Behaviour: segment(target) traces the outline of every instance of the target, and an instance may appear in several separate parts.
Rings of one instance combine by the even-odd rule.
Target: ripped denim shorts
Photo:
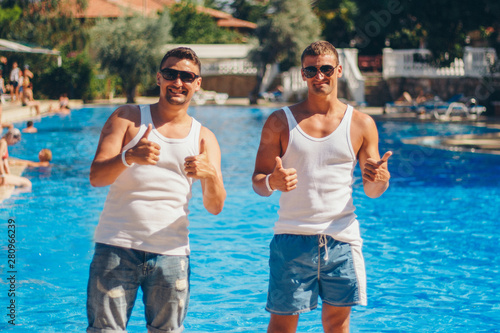
[[[136,298],[138,289],[142,288],[146,322],[149,332],[183,332],[183,322],[187,312],[190,290],[189,280],[190,276],[189,256],[170,256],[96,243],[94,255],[90,268],[87,296],[87,313],[89,325],[86,332],[125,332]]]

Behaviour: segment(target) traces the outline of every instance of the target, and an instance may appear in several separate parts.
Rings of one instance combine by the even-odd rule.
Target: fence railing
[[[307,85],[305,81],[303,81],[301,73],[301,67],[292,67],[286,72],[282,73],[283,93],[283,100],[288,101],[294,94],[302,98],[305,93],[307,89]]]
[[[480,48],[466,47],[464,54],[464,64],[465,76],[483,76],[490,73],[491,66],[497,61],[497,55],[495,49],[491,48]]]
[[[209,63],[202,63],[202,75],[228,75],[232,74],[237,75],[256,75],[257,69],[252,62],[244,59],[236,59],[232,60],[227,60]]]
[[[364,79],[359,69],[358,62],[358,49],[339,49],[339,60],[342,65],[343,69],[343,74],[341,79],[345,80],[347,82],[348,88],[352,98],[359,104],[365,102],[365,90]]]
[[[466,47],[464,51],[464,59],[454,59],[450,66],[444,67],[436,67],[430,63],[431,57],[431,51],[424,49],[416,49],[394,50],[386,47],[383,51],[383,75],[384,79],[396,77],[427,77],[431,78],[446,77],[481,77],[490,74],[490,69],[496,60],[496,51],[492,48],[480,48]]]
[[[262,93],[268,90],[270,86],[276,77],[280,75],[280,71],[279,66],[276,62],[275,64],[267,64],[265,74],[263,78],[259,93]]]

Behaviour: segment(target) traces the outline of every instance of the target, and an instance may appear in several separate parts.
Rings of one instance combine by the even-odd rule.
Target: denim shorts
[[[364,262],[360,251],[352,251],[350,244],[338,241],[329,236],[323,235],[301,235],[279,234],[274,236],[270,244],[270,258],[269,262],[270,268],[269,289],[266,310],[273,314],[284,315],[294,315],[315,309],[318,304],[318,295],[327,304],[334,306],[350,306],[365,303],[366,292]]]
[[[183,332],[183,323],[188,307],[190,288],[189,282],[190,274],[189,256],[170,256],[96,243],[94,256],[90,268],[87,296],[87,313],[89,325],[86,332],[126,332],[126,328],[131,315],[139,287],[142,289],[146,321],[148,332],[156,333],[165,332]]]

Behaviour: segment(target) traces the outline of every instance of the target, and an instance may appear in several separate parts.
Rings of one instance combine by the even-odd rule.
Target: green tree
[[[116,74],[121,78],[122,84],[127,97],[127,103],[134,103],[137,85],[146,82],[157,69],[161,56],[162,47],[171,40],[170,31],[172,24],[167,10],[156,18],[136,16],[118,18],[116,21],[100,20],[92,30],[91,37],[91,44],[102,67],[111,73]]]
[[[500,30],[500,2],[496,0],[478,0],[474,2],[467,1],[439,0],[418,1],[414,0],[381,0],[377,1],[355,0],[358,8],[358,14],[355,18],[356,33],[353,39],[356,40],[356,46],[361,54],[380,54],[388,41],[393,48],[412,48],[425,47],[433,53],[433,62],[445,66],[455,59],[463,57],[463,47],[467,45],[467,35],[473,30],[486,31],[491,27],[493,32]],[[491,46],[499,49],[494,33],[489,35]]]
[[[230,13],[234,17],[243,20],[251,22],[258,22],[266,13],[268,7],[269,1],[249,0],[205,0],[205,6],[207,7],[216,9]]]
[[[239,19],[244,20],[251,22],[258,22],[261,17],[265,15],[268,7],[268,2],[264,1],[235,0],[230,3],[231,12],[233,16]]]
[[[25,0],[5,0],[0,2],[0,38],[4,38],[50,48],[59,48],[67,44],[71,45],[73,50],[78,49],[83,49],[88,41],[88,37],[82,22],[73,18],[71,13],[68,9],[67,1],[61,0],[43,0],[39,1]],[[87,0],[77,0],[73,3],[80,9],[86,8]]]
[[[14,31],[14,28],[20,20],[22,13],[22,9],[18,6],[14,6],[9,8],[0,7],[0,38],[11,39],[12,32]]]
[[[195,5],[189,2],[181,2],[171,7],[170,11],[173,25],[171,32],[175,43],[190,44],[216,44],[239,43],[244,41],[245,37],[237,32],[219,27],[214,19],[210,15],[198,12]]]
[[[292,66],[300,64],[300,58],[301,54],[307,45],[314,41],[318,40],[320,35],[320,27],[319,20],[313,12],[309,0],[303,0],[289,1],[285,0],[271,0],[269,6],[269,10],[268,14],[263,21],[259,22],[256,34],[259,40],[259,46],[251,52],[252,61],[258,66],[257,83],[250,95],[250,103],[254,104],[256,103],[261,84],[264,76],[267,64],[279,63],[282,70],[287,70]]]
[[[355,0],[316,0],[313,8],[321,23],[322,34],[323,38],[337,47],[343,47],[348,46],[355,35],[355,20],[358,15],[358,7]]]
[[[425,42],[425,46],[433,53],[434,61],[439,64],[447,65],[455,59],[463,57],[463,48],[466,44],[467,35],[470,31],[496,25],[497,29],[500,21],[500,3],[496,0],[457,1],[447,0],[413,1],[405,0],[405,6],[407,10],[405,21],[413,20],[420,24],[422,29],[426,33]]]
[[[40,88],[36,90],[43,96],[52,99],[57,99],[62,93],[67,93],[70,98],[74,98],[83,99],[84,102],[92,100],[94,92],[91,88],[91,84],[94,79],[93,66],[88,52],[83,52],[73,57],[64,58],[63,62],[61,67],[57,66],[53,61],[47,64],[40,76],[35,82],[35,86]]]
[[[357,8],[357,14],[354,19],[355,21],[355,32],[351,39],[354,44],[350,43],[350,47],[356,47],[361,55],[366,55],[381,54],[386,43],[386,39],[389,34],[401,28],[407,28],[406,25],[402,25],[401,18],[404,17],[404,7],[400,0],[381,0],[377,1],[355,0]]]
[[[91,95],[88,88],[92,75],[92,63],[81,60],[89,57],[81,52],[86,48],[88,40],[87,30],[80,20],[74,19],[65,0],[43,0],[39,1],[25,0],[2,0],[0,4],[0,37],[29,45],[34,45],[61,51],[63,62],[63,68],[57,68],[56,57],[46,55],[12,52],[8,54],[9,64],[16,60],[21,66],[29,64],[34,76],[33,81],[35,98],[59,98],[59,92],[67,92],[71,98],[80,98]],[[86,6],[88,0],[77,0],[72,2],[73,6],[82,9]],[[61,74],[66,71],[70,73],[69,78]]]

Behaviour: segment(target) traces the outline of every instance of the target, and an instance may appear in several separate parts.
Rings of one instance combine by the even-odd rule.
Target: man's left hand
[[[363,179],[369,182],[388,182],[390,178],[390,174],[388,170],[387,164],[388,160],[393,152],[389,151],[384,154],[384,156],[378,161],[372,158],[368,158],[364,166],[363,173]]]
[[[200,154],[193,156],[189,156],[185,158],[184,169],[188,176],[197,179],[203,179],[212,177],[216,176],[216,171],[212,164],[210,163],[208,155],[208,147],[207,147],[204,139],[202,139],[200,143]]]

